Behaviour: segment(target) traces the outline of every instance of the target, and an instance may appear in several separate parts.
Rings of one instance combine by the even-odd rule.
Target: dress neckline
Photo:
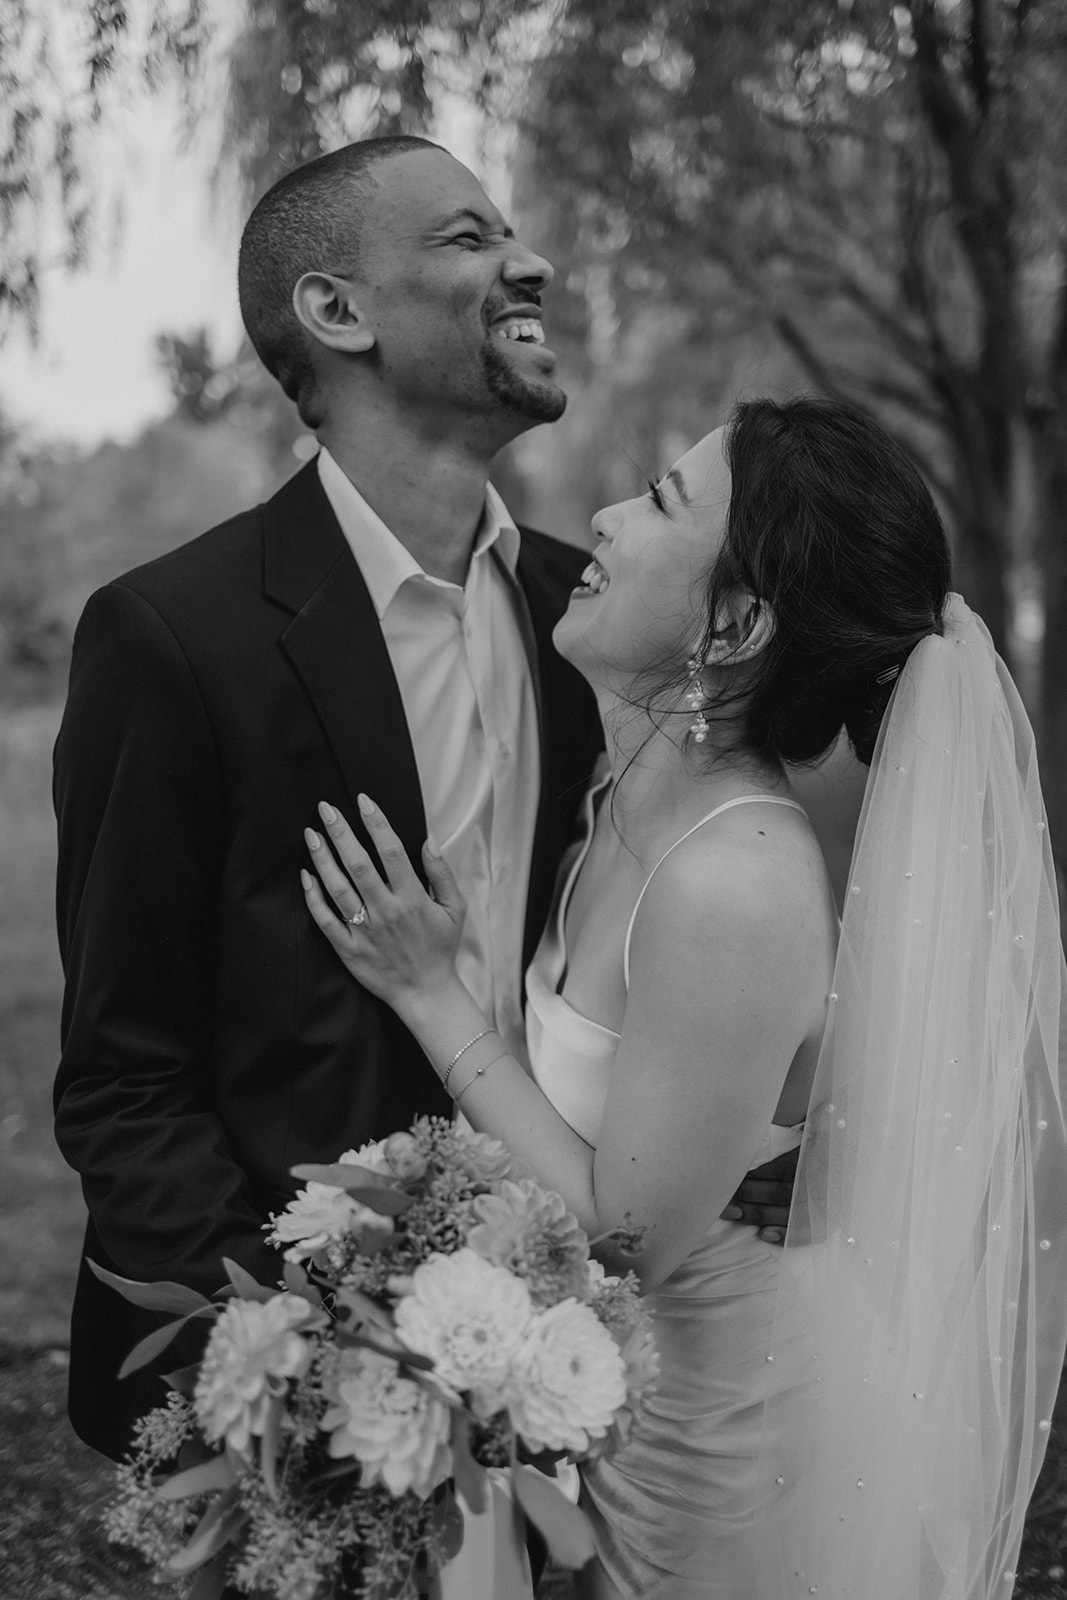
[[[582,1013],[560,992],[568,971],[565,919],[575,881],[591,846],[596,801],[610,781],[610,773],[590,784],[583,801],[584,836],[573,842],[574,854],[559,889],[557,903],[527,977],[527,1025],[534,1076],[572,1127],[589,1143],[595,1146],[599,1114],[591,1114],[583,1088],[591,1071],[598,1085],[609,1068],[621,1035]],[[671,851],[716,815],[739,804],[751,802],[777,803],[804,812],[802,805],[779,796],[749,795],[735,797],[710,811],[664,851],[646,879],[630,917],[624,948],[624,971],[628,988],[630,936],[636,914],[648,883]],[[553,1094],[541,1080],[536,1064],[540,1058],[543,1071],[555,1056],[544,1041],[565,1039],[573,1059],[566,1073],[561,1076]],[[772,1123],[751,1165],[756,1165],[799,1143],[802,1124],[790,1131]]]
[[[585,797],[586,835],[571,865],[561,890],[557,907],[555,933],[563,964],[554,991],[563,1000],[562,990],[569,970],[569,952],[565,931],[565,919],[577,878],[591,846],[595,822],[595,804],[598,797],[609,784],[612,776],[609,771],[590,786]],[[629,965],[631,938],[636,917],[646,891],[655,874],[672,852],[707,823],[728,810],[744,804],[763,803],[780,805],[807,815],[802,805],[786,797],[760,794],[748,794],[734,797],[716,806],[688,829],[665,850],[656,862],[641,888],[629,919],[624,942],[623,961],[624,987],[629,990]],[[615,1033],[604,1024],[594,1023],[608,1032]]]

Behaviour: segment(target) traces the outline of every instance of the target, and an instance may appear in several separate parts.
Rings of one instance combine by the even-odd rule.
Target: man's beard
[[[547,380],[536,381],[519,374],[513,362],[496,346],[502,341],[489,339],[484,347],[483,364],[489,389],[494,399],[512,411],[539,423],[552,423],[564,414],[568,398],[561,388]]]

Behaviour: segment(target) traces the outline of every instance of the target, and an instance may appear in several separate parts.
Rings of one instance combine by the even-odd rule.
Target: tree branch
[[[989,114],[992,100],[988,29],[988,20],[985,13],[985,0],[970,0],[970,24],[968,32],[968,52],[970,68],[970,76],[977,106],[983,119]]]
[[[787,312],[777,311],[768,314],[768,320],[786,346],[793,354],[817,386],[830,396],[842,401],[851,402],[852,398],[834,376],[829,366],[825,363],[792,317]]]

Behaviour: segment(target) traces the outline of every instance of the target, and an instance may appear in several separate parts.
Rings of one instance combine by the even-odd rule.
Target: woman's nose
[[[594,514],[591,523],[592,532],[599,538],[610,538],[617,530],[620,519],[617,506],[603,508]]]

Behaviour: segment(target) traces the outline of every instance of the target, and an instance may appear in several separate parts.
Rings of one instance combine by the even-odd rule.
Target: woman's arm
[[[309,833],[313,864],[345,920],[366,904],[367,920],[352,928],[338,921],[310,873],[303,880],[311,914],[355,978],[395,1008],[474,1127],[506,1142],[518,1170],[559,1191],[592,1238],[624,1224],[626,1218],[651,1230],[637,1263],[602,1247],[597,1253],[618,1267],[634,1266],[647,1286],[660,1282],[684,1259],[731,1197],[771,1119],[788,1069],[811,1013],[812,943],[803,921],[812,897],[789,892],[781,845],[760,835],[761,851],[721,850],[710,844],[668,858],[649,886],[636,922],[631,953],[631,988],[597,1150],[581,1141],[492,1032],[455,1055],[490,1025],[454,972],[453,959],[464,907],[446,864],[428,845],[424,862],[437,899],[427,897],[385,817],[361,797],[361,809],[389,882],[384,882],[340,815],[324,807],[325,826],[347,873],[340,872],[328,848]]]

